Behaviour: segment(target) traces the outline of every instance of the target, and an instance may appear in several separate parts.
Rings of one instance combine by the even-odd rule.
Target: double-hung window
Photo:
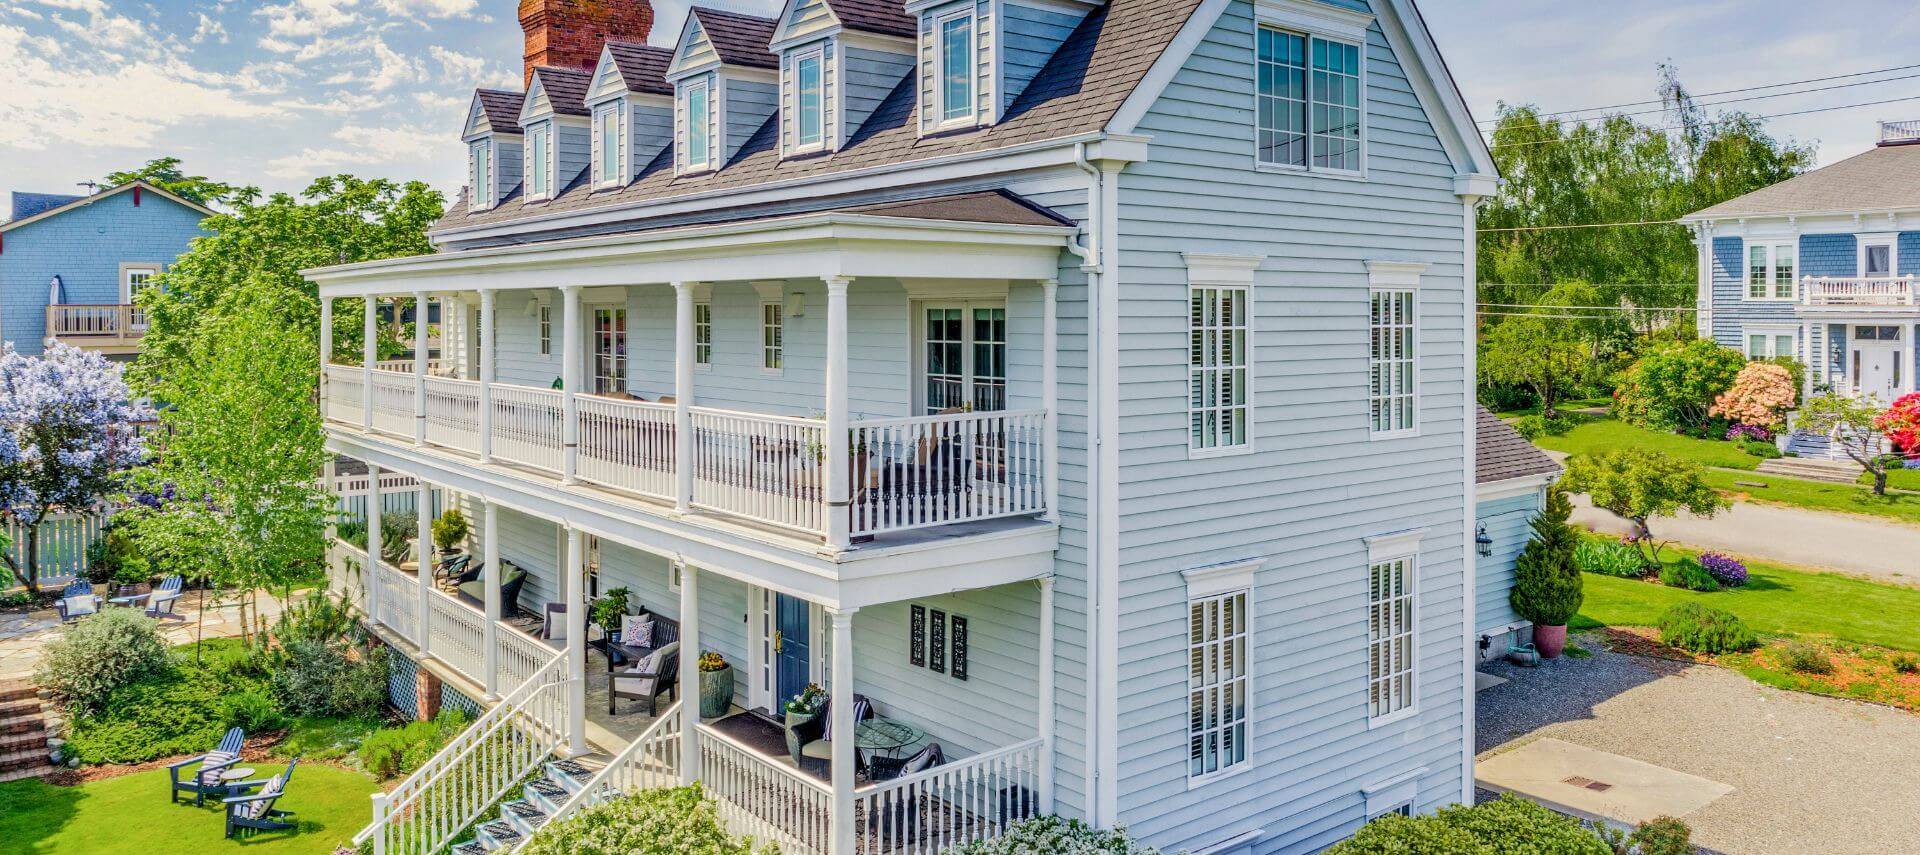
[[[1416,700],[1415,591],[1415,558],[1411,553],[1389,558],[1371,560],[1369,570],[1368,645],[1369,673],[1368,713],[1370,719],[1377,721],[1413,708]]]
[[[1858,239],[1858,263],[1859,275],[1864,278],[1891,278],[1896,274],[1897,254],[1897,236],[1892,234],[1876,234],[1874,235],[1861,235]]]
[[[1248,323],[1248,289],[1239,287],[1194,286],[1190,287],[1190,356],[1189,379],[1190,451],[1214,451],[1247,447],[1249,442]]]
[[[1412,289],[1375,288],[1370,291],[1369,407],[1370,429],[1376,436],[1413,430],[1417,425],[1416,384],[1417,380],[1417,327],[1415,293]]]
[[[710,168],[713,158],[711,134],[711,115],[710,92],[707,82],[699,81],[685,85],[684,95],[685,136],[687,147],[684,164],[686,170],[693,171]]]
[[[779,373],[784,367],[784,305],[776,301],[767,301],[762,303],[762,316],[763,350],[762,371]]]
[[[1791,242],[1775,243],[1752,243],[1748,245],[1746,298],[1752,300],[1791,300],[1795,298],[1796,246]]]
[[[694,307],[694,366],[701,368],[711,367],[713,354],[713,336],[712,305],[708,302],[695,302]]]
[[[1796,337],[1792,329],[1764,329],[1748,328],[1745,332],[1745,355],[1750,359],[1756,360],[1796,356]]]
[[[934,87],[936,93],[938,126],[969,123],[975,116],[977,105],[975,86],[977,67],[973,14],[969,11],[962,11],[938,18],[935,23],[935,54],[937,59],[938,77]]]
[[[527,180],[528,190],[527,197],[532,200],[547,199],[551,191],[551,126],[541,126],[528,134]]]
[[[814,50],[798,56],[794,61],[793,80],[796,109],[795,123],[795,145],[798,150],[809,150],[821,147],[824,143],[824,115],[823,50]]]
[[[598,141],[598,186],[608,187],[622,184],[625,176],[622,168],[621,111],[618,102],[601,106],[596,114],[594,135]]]
[[[494,190],[492,183],[491,144],[485,140],[473,143],[470,147],[471,172],[470,209],[483,210],[492,207]]]
[[[1248,759],[1249,674],[1248,669],[1249,642],[1248,593],[1245,589],[1189,599],[1189,779],[1198,781],[1236,769]]]
[[[1324,172],[1357,174],[1363,169],[1363,53],[1359,44],[1262,25],[1258,30],[1256,63],[1257,93],[1256,149],[1259,164]]]

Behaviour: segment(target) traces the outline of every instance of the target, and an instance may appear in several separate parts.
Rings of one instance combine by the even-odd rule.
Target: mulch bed
[[[160,769],[189,757],[198,757],[198,753],[157,759],[136,764],[104,764],[64,770],[45,776],[44,780],[55,786],[72,786]],[[263,763],[279,760],[272,753],[272,749],[285,739],[287,730],[269,732],[248,738],[243,745],[240,763]]]
[[[1881,704],[1920,713],[1920,670],[1900,671],[1895,662],[1912,660],[1913,654],[1871,646],[1811,638],[1799,640],[1825,651],[1832,668],[1828,674],[1794,671],[1783,654],[1790,638],[1768,638],[1754,651],[1716,655],[1698,654],[1661,643],[1656,627],[1607,627],[1597,632],[1609,650],[1647,658],[1727,667],[1779,688]]]

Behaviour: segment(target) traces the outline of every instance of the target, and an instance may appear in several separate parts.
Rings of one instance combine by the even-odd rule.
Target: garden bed
[[[1717,665],[1741,672],[1757,682],[1784,689],[1864,701],[1920,712],[1920,657],[1910,652],[1837,641],[1776,636],[1764,639],[1760,647],[1747,652],[1712,655],[1695,653],[1662,643],[1658,630],[1648,627],[1607,627],[1601,631],[1609,650],[1625,654]],[[1813,673],[1795,667],[1791,648],[1797,643],[1824,656],[1828,673]]]

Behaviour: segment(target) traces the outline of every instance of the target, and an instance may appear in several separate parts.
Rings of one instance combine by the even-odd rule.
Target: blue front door
[[[776,690],[775,707],[777,712],[785,702],[801,692],[809,684],[811,674],[809,604],[804,600],[776,593],[775,646]]]

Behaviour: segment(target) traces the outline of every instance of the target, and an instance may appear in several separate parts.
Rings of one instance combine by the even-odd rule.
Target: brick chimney
[[[523,85],[530,84],[533,69],[542,66],[589,70],[595,67],[605,40],[645,42],[653,20],[653,11],[648,0],[519,0],[519,19],[525,34]]]

